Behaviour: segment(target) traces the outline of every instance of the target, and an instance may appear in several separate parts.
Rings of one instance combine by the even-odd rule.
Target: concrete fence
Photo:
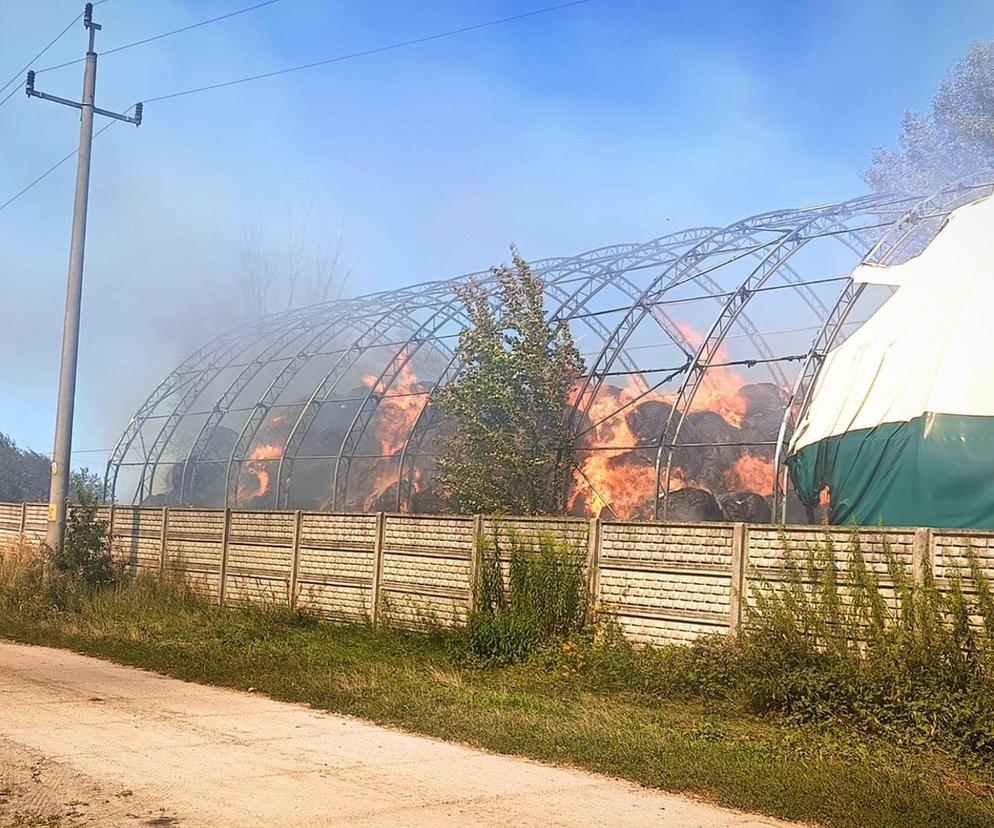
[[[471,607],[473,578],[479,556],[478,537],[495,537],[501,550],[512,533],[527,542],[549,532],[586,550],[590,588],[595,603],[614,616],[625,634],[635,641],[656,644],[694,640],[699,635],[732,631],[742,622],[750,578],[783,579],[785,570],[784,540],[797,556],[831,537],[841,575],[846,577],[851,529],[843,527],[754,525],[739,523],[627,523],[601,520],[504,518],[395,514],[340,514],[109,506],[101,508],[101,518],[109,522],[111,554],[131,572],[179,577],[219,604],[242,605],[257,602],[288,604],[324,619],[338,621],[384,620],[401,625],[416,625],[428,619],[447,626],[463,623]],[[885,543],[910,570],[921,575],[927,563],[942,584],[966,563],[966,551],[972,547],[984,571],[994,579],[994,532],[951,531],[922,528],[863,528],[856,531],[867,563],[877,574],[885,591],[892,590],[886,564]],[[0,540],[42,540],[48,508],[35,504],[0,504]]]

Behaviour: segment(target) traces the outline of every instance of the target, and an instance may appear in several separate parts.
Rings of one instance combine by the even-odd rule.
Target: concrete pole
[[[95,28],[89,29],[89,49],[86,55],[81,111],[80,137],[68,277],[53,458],[46,543],[53,550],[61,548],[65,534],[71,455],[72,434],[78,351],[83,269],[94,108],[97,56],[94,50]]]

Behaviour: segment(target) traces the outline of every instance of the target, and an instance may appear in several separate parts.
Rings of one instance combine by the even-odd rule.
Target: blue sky
[[[343,259],[354,269],[351,290],[363,292],[482,268],[505,258],[511,241],[528,257],[568,254],[611,243],[649,239],[686,226],[727,222],[759,210],[840,200],[864,192],[861,172],[873,147],[894,141],[904,109],[924,109],[942,78],[973,40],[994,39],[994,9],[989,2],[663,2],[592,0],[584,5],[447,39],[218,91],[148,105],[141,129],[117,125],[95,142],[75,448],[109,447],[139,402],[196,337],[190,313],[238,264],[237,250],[246,221],[279,234],[288,210],[310,210],[317,225],[343,230]],[[137,100],[550,6],[553,0],[398,2],[394,0],[281,0],[270,7],[209,27],[100,59],[97,105],[122,110]],[[0,429],[37,450],[50,451],[75,165],[67,164],[0,214]],[[79,133],[76,112],[18,94],[0,110],[0,204],[71,149]],[[111,0],[97,7],[98,51],[250,5],[250,0]],[[0,84],[81,11],[76,0],[4,0],[6,27],[0,38]],[[76,66],[39,75],[38,88],[78,97],[82,69]],[[69,32],[40,63],[49,66],[83,54],[82,27]],[[76,463],[102,464],[102,455],[77,455]]]

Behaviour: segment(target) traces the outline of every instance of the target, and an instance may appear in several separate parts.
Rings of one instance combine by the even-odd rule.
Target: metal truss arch
[[[820,368],[828,352],[840,342],[852,312],[865,292],[866,285],[848,278],[845,282],[833,306],[816,334],[787,399],[775,446],[773,473],[774,490],[771,500],[771,518],[774,522],[786,520],[788,489],[786,475],[786,454],[795,429],[808,407]],[[887,224],[886,229],[862,257],[861,264],[885,265],[897,263],[903,256],[914,255],[916,251],[911,248],[915,234],[923,229],[923,223],[934,221],[933,232],[924,234],[931,239],[954,208],[994,194],[994,172],[984,170],[942,187],[920,201],[904,196],[892,197],[894,203],[910,203],[910,207],[895,220]]]
[[[918,252],[955,207],[992,192],[991,173],[983,173],[922,199],[899,195],[872,195],[837,204],[766,212],[723,226],[690,229],[640,243],[608,245],[576,255],[530,260],[532,271],[543,281],[549,318],[570,327],[588,363],[568,415],[577,437],[576,484],[567,504],[578,513],[652,518],[668,507],[674,465],[685,471],[681,485],[704,489],[723,510],[724,495],[745,492],[747,477],[724,476],[718,464],[728,457],[763,461],[762,474],[772,469],[773,493],[757,490],[768,516],[783,520],[786,500],[785,456],[794,428],[807,407],[823,356],[849,333],[861,310],[884,298],[883,288],[870,291],[843,275],[857,261],[888,264]],[[324,303],[249,322],[196,350],[158,383],[125,426],[108,460],[104,486],[109,499],[135,483],[133,502],[150,505],[201,506],[223,503],[235,508],[442,508],[432,478],[434,442],[446,423],[433,399],[462,372],[454,341],[468,322],[458,289],[472,279],[493,293],[493,270],[481,270],[453,278]],[[707,371],[717,369],[716,383],[749,388],[739,409],[717,407]],[[604,483],[604,476],[619,468],[630,470],[639,492]],[[707,454],[707,446],[735,446]]]

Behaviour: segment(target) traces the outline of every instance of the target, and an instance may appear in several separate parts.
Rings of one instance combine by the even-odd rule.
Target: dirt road
[[[0,824],[27,825],[172,826],[436,825],[689,826],[769,826],[783,823],[717,809],[706,804],[582,772],[487,753],[245,693],[197,685],[53,649],[0,642]]]

